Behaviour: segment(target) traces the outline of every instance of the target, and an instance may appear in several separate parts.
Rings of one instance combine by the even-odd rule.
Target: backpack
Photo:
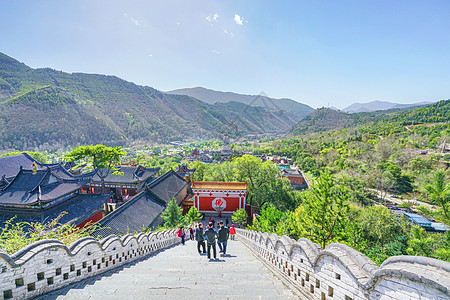
[[[182,230],[180,230],[182,229],[178,230],[177,234],[179,235],[177,236],[181,238],[182,236]]]

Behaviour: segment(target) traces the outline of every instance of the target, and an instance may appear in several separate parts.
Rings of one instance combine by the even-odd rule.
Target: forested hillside
[[[154,142],[167,142],[171,140],[207,139],[220,137],[225,132],[237,136],[250,133],[275,132],[280,133],[289,130],[297,120],[293,114],[285,112],[271,113],[260,107],[250,107],[244,104],[231,102],[212,105],[188,96],[178,95],[168,95],[148,86],[140,86],[113,76],[77,73],[67,73],[47,68],[41,69],[33,69],[5,55],[0,53],[0,149],[33,150],[55,150],[90,143],[101,143],[109,145],[140,144],[150,144]]]
[[[434,123],[441,123],[450,121],[450,100],[438,102],[434,104],[420,107],[407,107],[390,109],[371,112],[349,113],[328,108],[320,108],[315,110],[298,123],[290,130],[290,134],[295,135],[316,132],[323,132],[328,130],[341,129],[355,126],[362,127],[368,132],[374,133],[381,129],[381,135],[391,130],[405,130],[404,125],[411,124]]]

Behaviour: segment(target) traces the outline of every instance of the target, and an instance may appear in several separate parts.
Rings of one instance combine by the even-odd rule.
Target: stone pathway
[[[148,258],[115,271],[110,272],[45,295],[40,298],[45,299],[299,299],[289,289],[254,257],[249,250],[240,241],[229,241],[226,258],[219,256],[217,260],[208,261],[206,255],[199,255],[196,249],[196,242],[188,242],[183,246],[175,246]]]

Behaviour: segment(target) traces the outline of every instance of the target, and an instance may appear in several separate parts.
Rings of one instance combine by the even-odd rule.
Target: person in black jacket
[[[221,253],[222,251],[223,255],[226,255],[227,241],[229,237],[230,230],[225,226],[223,221],[220,221],[219,225],[220,227],[218,233],[218,243],[220,251]]]
[[[199,254],[204,253],[206,253],[206,249],[204,237],[203,228],[202,229],[203,224],[201,223],[199,223],[197,229],[196,227],[195,235],[195,239],[197,242],[197,247]],[[203,252],[201,252],[201,247],[203,248]]]
[[[209,227],[207,231],[206,229],[205,235],[207,240],[207,249],[208,259],[212,258],[211,257],[211,248],[213,249],[214,259],[216,259],[216,242],[217,232],[213,229],[214,225],[213,223],[209,223]]]

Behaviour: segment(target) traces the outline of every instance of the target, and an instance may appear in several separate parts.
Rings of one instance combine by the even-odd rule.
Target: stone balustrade
[[[338,243],[329,244],[325,249],[307,239],[303,238],[296,241],[286,236],[280,237],[274,234],[270,235],[266,233],[237,229],[238,239],[246,245],[266,266],[277,274],[307,299],[340,299],[345,300],[368,299],[385,299],[389,300],[408,299],[431,299],[446,300],[450,299],[450,263],[430,258],[415,256],[395,256],[388,259],[379,267],[366,256],[346,245]]]
[[[67,247],[61,241],[48,239],[36,242],[20,250],[11,256],[0,250],[0,296],[4,299],[26,299],[52,291],[102,273],[144,257],[157,251],[171,246],[180,242],[180,238],[176,234],[176,230],[174,230],[146,234],[142,233],[135,236],[127,235],[120,238],[114,235],[109,236],[100,241],[90,237],[81,238]]]

